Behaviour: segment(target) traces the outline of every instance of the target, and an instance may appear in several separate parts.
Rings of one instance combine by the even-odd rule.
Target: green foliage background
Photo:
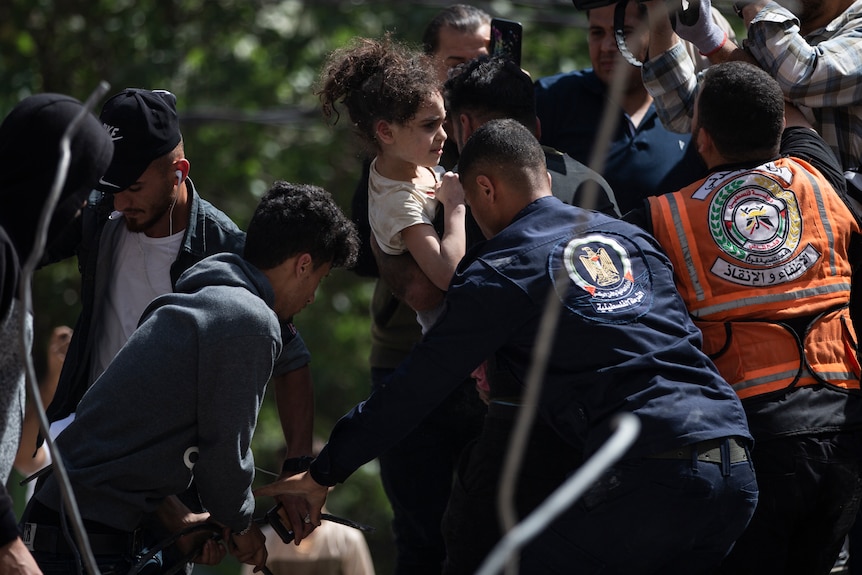
[[[61,92],[85,100],[101,80],[111,83],[110,95],[126,87],[164,88],[176,93],[191,175],[201,193],[245,228],[259,196],[277,179],[321,185],[332,193],[348,214],[351,195],[360,172],[359,150],[345,118],[332,128],[322,118],[312,90],[326,54],[358,35],[376,37],[389,30],[406,42],[419,42],[424,26],[446,2],[328,0],[6,0],[0,4],[0,116],[4,116],[22,98],[37,92]],[[366,397],[370,382],[368,366],[370,281],[338,269],[321,285],[315,304],[304,311],[296,321],[313,354],[312,371],[316,389],[316,433],[325,438],[339,416]],[[588,66],[584,16],[565,0],[472,2],[492,14],[521,21],[524,26],[523,65],[534,78]],[[391,512],[381,489],[375,464],[370,463],[334,491],[328,503],[331,511],[378,527],[368,539],[379,574],[391,571],[393,552],[389,523]],[[72,260],[38,271],[34,284],[36,332],[35,361],[40,366],[51,327],[61,324],[74,325],[79,309],[78,273]],[[283,439],[271,398],[261,413],[254,444],[256,461],[261,468],[276,470]],[[216,571],[236,574],[238,565],[229,558]],[[24,496],[19,488],[15,492],[19,508]],[[272,502],[261,501],[258,508],[265,510]]]

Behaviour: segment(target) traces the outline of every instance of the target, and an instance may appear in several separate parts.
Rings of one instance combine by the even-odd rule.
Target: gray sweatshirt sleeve
[[[281,325],[282,333],[283,349],[277,361],[273,371],[273,377],[281,376],[289,372],[303,367],[310,363],[311,359],[311,355],[303,339],[292,323],[286,322]]]
[[[201,352],[199,369],[198,426],[199,454],[193,472],[202,503],[214,519],[237,531],[247,528],[255,508],[251,488],[254,472],[254,463],[250,447],[260,405],[274,362],[280,351],[280,338],[277,331],[274,335],[238,335],[234,337],[218,339]]]

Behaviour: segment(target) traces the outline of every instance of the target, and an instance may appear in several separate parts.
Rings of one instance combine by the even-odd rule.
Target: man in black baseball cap
[[[147,168],[152,161],[174,150],[181,140],[176,105],[176,97],[168,91],[129,88],[109,99],[103,107],[100,118],[114,143],[114,158],[109,169],[97,186],[100,191],[111,193],[119,192],[129,188]]]
[[[185,156],[174,95],[164,90],[128,88],[107,99],[99,117],[115,147],[112,162],[92,193],[80,219],[78,232],[50,247],[49,259],[56,262],[77,252],[82,273],[82,310],[65,361],[56,393],[47,413],[53,430],[59,432],[73,415],[80,398],[107,366],[134,330],[143,311],[153,298],[172,291],[175,282],[183,271],[208,255],[223,252],[241,253],[245,234],[223,213],[199,196],[188,176],[191,165]]]

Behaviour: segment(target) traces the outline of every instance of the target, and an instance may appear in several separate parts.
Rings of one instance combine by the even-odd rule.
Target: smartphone
[[[498,18],[491,19],[491,28],[490,51],[492,55],[502,55],[508,58],[520,67],[521,63],[522,27],[520,22]]]

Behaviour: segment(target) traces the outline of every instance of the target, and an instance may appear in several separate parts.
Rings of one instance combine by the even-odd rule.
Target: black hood
[[[0,126],[0,223],[12,241],[22,265],[33,249],[37,224],[57,172],[60,155],[60,140],[67,127],[82,108],[82,104],[72,97],[59,94],[45,93],[31,96],[23,100],[9,113]],[[114,144],[93,113],[87,113],[80,124],[70,144],[70,161],[68,174],[49,228],[49,237],[69,222],[110,164]]]

